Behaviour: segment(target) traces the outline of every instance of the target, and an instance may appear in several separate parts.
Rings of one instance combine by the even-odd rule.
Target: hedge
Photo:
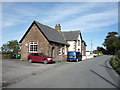
[[[111,58],[110,63],[114,70],[120,75],[120,50]]]

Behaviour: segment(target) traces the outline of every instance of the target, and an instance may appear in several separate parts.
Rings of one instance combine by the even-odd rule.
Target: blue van
[[[68,52],[67,55],[67,61],[77,61],[75,62],[80,61],[82,60],[82,54],[79,52]]]

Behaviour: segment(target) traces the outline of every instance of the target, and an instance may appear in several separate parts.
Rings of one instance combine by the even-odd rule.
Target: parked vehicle
[[[56,62],[53,60],[53,57],[49,57],[42,53],[32,53],[28,56],[28,60],[30,63],[35,62],[43,62],[44,64]]]
[[[97,54],[93,54],[93,57],[97,57],[98,55]]]
[[[67,55],[67,61],[77,61],[75,62],[80,61],[82,60],[82,54],[79,52],[68,52]]]

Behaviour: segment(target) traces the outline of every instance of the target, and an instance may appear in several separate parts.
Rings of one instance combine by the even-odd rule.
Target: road
[[[116,74],[114,70],[110,67],[109,62],[109,58],[112,56],[100,56],[102,57],[98,57],[91,59],[78,62],[69,62],[65,64],[63,64],[53,68],[41,73],[40,74],[38,70],[38,73],[35,75],[33,75],[19,82],[9,86],[6,88],[118,88],[119,84],[120,84],[119,80],[120,78],[118,74]]]
[[[0,87],[3,86],[7,86],[22,80],[23,79],[28,77],[32,75],[37,73],[39,70],[39,72],[43,72],[49,69],[54,67],[54,66],[58,65],[58,63],[54,63],[45,65],[46,64],[40,63],[30,63],[27,61],[21,61],[18,59],[0,59],[1,62],[2,60],[1,68],[2,66],[2,79],[0,78],[2,81],[2,83],[0,83]]]

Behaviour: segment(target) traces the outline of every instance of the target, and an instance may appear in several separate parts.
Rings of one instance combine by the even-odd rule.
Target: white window
[[[58,51],[58,55],[62,55],[62,48],[59,48]]]
[[[38,50],[38,42],[30,42],[29,45],[29,52],[37,52]]]

